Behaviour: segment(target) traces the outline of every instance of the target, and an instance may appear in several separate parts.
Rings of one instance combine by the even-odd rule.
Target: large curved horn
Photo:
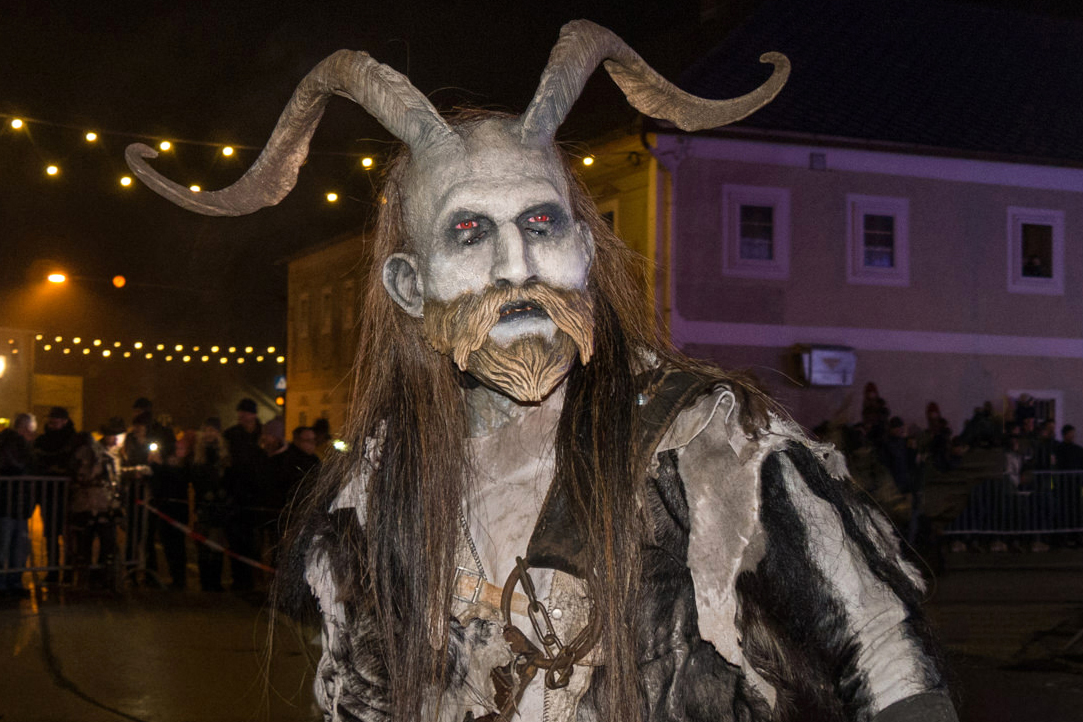
[[[143,144],[132,144],[126,150],[126,159],[134,174],[153,190],[178,205],[204,215],[227,216],[243,215],[280,202],[296,184],[298,171],[308,154],[309,142],[321,118],[327,101],[334,94],[349,98],[363,107],[389,131],[416,152],[457,137],[425,96],[402,75],[363,52],[340,50],[322,61],[301,81],[280,118],[266,146],[250,169],[235,183],[222,190],[198,193],[165,178],[147,164],[145,159],[157,157],[157,151]]]
[[[553,137],[590,76],[603,60],[607,71],[636,109],[649,116],[670,121],[683,130],[690,131],[716,127],[740,120],[772,100],[787,80],[790,70],[789,59],[778,53],[765,53],[759,60],[775,65],[771,77],[755,91],[737,98],[725,100],[708,100],[686,93],[664,79],[622,40],[609,30],[584,19],[567,23],[562,29],[559,40],[553,49],[536,93],[522,120],[523,141],[527,142],[532,138],[545,142]]]

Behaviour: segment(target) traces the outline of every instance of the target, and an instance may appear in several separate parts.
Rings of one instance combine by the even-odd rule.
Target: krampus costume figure
[[[316,599],[324,633],[315,694],[328,720],[834,720],[955,720],[919,606],[923,587],[882,516],[857,500],[838,452],[810,440],[765,397],[739,378],[696,363],[667,348],[639,298],[634,258],[604,224],[554,143],[555,131],[600,61],[637,109],[686,129],[712,128],[744,117],[773,98],[789,74],[784,56],[764,55],[775,71],[762,88],[735,100],[707,101],[687,95],[660,78],[615,35],[586,21],[565,26],[530,106],[520,118],[479,112],[446,119],[402,76],[359,52],[334,53],[302,81],[262,155],[241,180],[223,191],[196,194],[155,174],[143,160],[155,153],[143,145],[128,149],[131,168],[160,194],[199,213],[236,216],[277,202],[290,190],[328,97],[339,94],[362,105],[407,146],[388,172],[374,245],[347,435],[350,450],[328,465],[303,508],[295,511],[279,596],[297,609]]]

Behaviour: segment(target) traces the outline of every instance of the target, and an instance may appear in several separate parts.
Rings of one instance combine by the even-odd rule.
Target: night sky
[[[699,47],[707,48],[721,37],[716,27],[698,24],[700,2],[653,3],[601,2],[279,3],[242,3],[229,0],[206,3],[45,3],[5,1],[0,23],[0,113],[28,118],[28,128],[15,132],[4,118],[0,137],[0,324],[58,333],[106,334],[120,338],[165,334],[169,340],[200,342],[211,336],[239,343],[284,343],[286,258],[340,234],[364,228],[370,216],[379,169],[363,171],[356,154],[386,155],[391,137],[357,105],[334,98],[313,141],[313,152],[292,194],[278,206],[242,218],[207,218],[178,209],[139,184],[125,190],[117,180],[127,172],[122,153],[129,141],[173,139],[176,148],[153,163],[169,178],[211,189],[229,185],[253,162],[298,81],[321,59],[339,48],[364,50],[408,76],[442,110],[466,104],[520,112],[528,103],[562,23],[583,16],[612,28],[669,78],[693,59],[689,37],[673,41],[680,29],[692,28]],[[566,139],[580,142],[601,132],[634,124],[636,116],[604,73],[598,71],[561,132]],[[79,277],[65,288],[46,288],[40,279],[55,266]],[[215,146],[178,142],[184,140],[254,147],[226,160]],[[108,280],[122,273],[130,284],[118,292]],[[343,200],[331,206],[323,199],[327,190],[336,190]],[[87,129],[101,134],[95,145],[82,140]],[[62,168],[55,178],[43,173],[50,162]]]
[[[254,147],[226,160],[217,146],[181,143],[154,163],[167,177],[211,189],[231,184],[255,158],[298,81],[320,60],[339,48],[363,50],[405,74],[443,111],[464,104],[522,112],[529,101],[562,23],[583,16],[613,29],[671,80],[724,37],[727,30],[758,5],[757,0],[678,0],[674,2],[407,2],[237,2],[52,2],[4,0],[0,17],[0,113],[31,119],[26,130],[13,131],[5,118],[0,126],[0,324],[57,333],[100,333],[123,338],[163,334],[178,341],[199,342],[211,336],[239,343],[284,343],[286,258],[347,232],[363,229],[370,217],[379,169],[364,172],[357,163],[359,154],[385,155],[391,138],[361,108],[334,98],[313,141],[313,151],[294,191],[281,205],[241,218],[208,218],[182,211],[140,185],[122,189],[123,149],[131,141],[186,140]],[[608,131],[633,128],[637,117],[603,71],[597,71],[561,131],[562,139],[581,143]],[[81,278],[62,289],[44,289],[41,278],[56,265]],[[1054,13],[1063,3],[1013,3]],[[130,285],[119,292],[108,283],[115,274],[125,274]],[[336,190],[343,200],[332,206],[323,201],[325,191]],[[93,146],[81,139],[91,128],[103,135]],[[56,178],[43,173],[48,162],[61,166]],[[701,8],[714,6],[714,19],[702,22]]]

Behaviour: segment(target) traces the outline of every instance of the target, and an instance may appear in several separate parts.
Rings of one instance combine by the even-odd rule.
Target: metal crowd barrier
[[[0,553],[0,574],[33,573],[39,584],[46,578],[57,580],[51,583],[70,584],[76,570],[73,555],[73,535],[68,527],[70,478],[55,476],[0,476]],[[114,520],[118,532],[113,568],[105,574],[112,588],[120,589],[137,572],[146,573],[146,539],[148,524],[146,507],[138,502],[147,500],[149,487],[145,479],[132,479],[121,483],[120,492],[120,510]],[[104,568],[100,559],[92,560],[86,571]]]
[[[1024,474],[1021,482],[1017,488],[1008,477],[997,477],[981,482],[970,491],[965,509],[943,531],[943,535],[1046,535],[1083,533],[1083,471],[1066,472],[1035,472]]]

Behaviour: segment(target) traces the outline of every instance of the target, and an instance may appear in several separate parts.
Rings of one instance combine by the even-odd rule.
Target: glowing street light
[[[13,118],[10,123],[11,127],[17,130],[23,128],[24,123],[21,119],[17,118]]]
[[[55,284],[60,284],[66,282],[67,276],[63,273],[59,272],[50,273],[47,277],[48,281]]]

